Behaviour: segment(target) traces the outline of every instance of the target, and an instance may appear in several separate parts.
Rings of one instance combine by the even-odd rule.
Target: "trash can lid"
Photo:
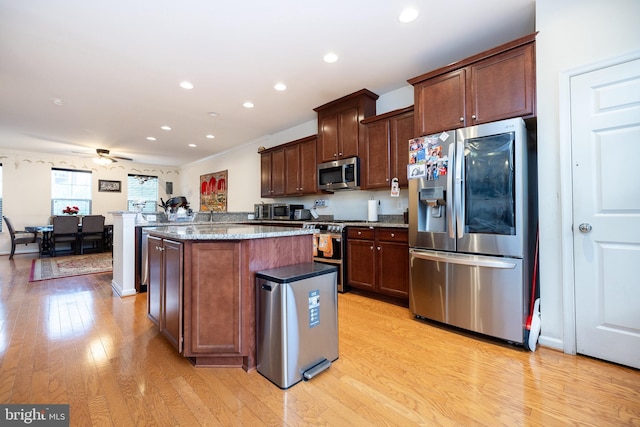
[[[256,278],[261,278],[278,283],[289,283],[338,271],[336,266],[315,262],[310,262],[280,267],[272,269],[260,271],[256,273]]]

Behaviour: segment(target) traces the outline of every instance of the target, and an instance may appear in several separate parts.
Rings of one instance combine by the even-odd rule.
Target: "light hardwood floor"
[[[238,368],[196,368],[175,352],[146,317],[146,294],[119,299],[110,289],[111,273],[28,283],[32,255],[18,255],[10,262],[7,256],[0,256],[0,403],[69,403],[72,426],[106,425],[123,426],[191,426],[200,425],[293,426],[316,425],[339,426],[485,425],[586,426],[640,425],[640,371],[581,356],[571,356],[543,347],[532,353],[510,346],[413,320],[408,309],[350,294],[339,294],[339,359],[326,371],[308,382],[300,382],[284,392],[255,371],[248,373]]]

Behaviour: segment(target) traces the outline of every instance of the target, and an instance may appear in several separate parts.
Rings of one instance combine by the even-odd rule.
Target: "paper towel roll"
[[[378,207],[379,201],[377,200],[368,200],[368,215],[367,220],[370,222],[377,222],[378,220]]]

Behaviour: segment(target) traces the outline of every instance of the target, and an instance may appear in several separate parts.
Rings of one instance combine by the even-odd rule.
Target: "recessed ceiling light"
[[[244,107],[249,109],[254,107],[254,104],[252,102],[248,101],[244,103],[243,104]]]
[[[156,138],[151,136],[150,136],[146,138],[147,140],[152,141],[156,141]]]
[[[206,137],[206,138],[210,139],[214,139],[215,137],[215,136],[211,134],[207,134]]]
[[[209,112],[208,115],[212,117],[216,117],[220,115],[219,114],[215,112]]]
[[[180,83],[180,85],[182,88],[187,89],[189,90],[194,88],[194,86],[191,82],[185,81],[184,81]]]
[[[401,12],[401,13],[398,18],[400,22],[404,23],[408,23],[413,21],[417,18],[419,13],[416,9],[408,8]]]
[[[164,130],[168,131],[172,129],[170,126],[168,126],[164,125],[166,126],[161,126],[161,129]]]
[[[188,146],[193,148],[197,147],[197,145],[192,143],[190,144],[188,144]]]
[[[287,87],[284,83],[280,82],[279,82],[274,85],[274,89],[278,91],[283,91],[287,89]]]
[[[334,53],[330,52],[331,53],[327,53],[323,58],[324,62],[329,63],[334,63],[338,60],[338,56]]]
[[[64,104],[63,100],[60,98],[52,98],[52,101],[54,105],[61,106]]]

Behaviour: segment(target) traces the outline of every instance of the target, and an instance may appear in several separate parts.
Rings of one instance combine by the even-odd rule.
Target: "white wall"
[[[640,48],[640,0],[536,0],[537,52],[537,86],[540,224],[540,253],[541,329],[540,344],[563,349],[563,268],[570,268],[571,260],[562,260],[561,235],[571,231],[562,229],[560,206],[563,199],[572,195],[562,193],[560,185],[563,174],[571,174],[561,156],[571,142],[560,139],[560,117],[559,80],[562,72],[602,60],[629,53]]]
[[[261,201],[270,202],[275,199],[260,199],[260,156],[257,148],[261,146],[269,148],[317,133],[317,120],[313,120],[262,139],[239,145],[236,150],[226,152],[182,167],[179,191],[188,198],[192,206],[198,206],[200,175],[221,171],[228,170],[228,202],[227,211],[232,212],[252,212],[254,204]],[[347,191],[321,197],[329,201],[329,207],[318,210],[321,215],[333,215],[337,219],[366,219],[367,211],[367,199],[372,198],[381,200],[380,214],[391,214],[400,215],[407,207],[407,192],[402,190],[400,199],[390,197],[390,189],[383,191]],[[413,86],[407,85],[399,89],[380,96],[377,102],[377,114],[379,114],[413,105]],[[293,198],[278,198],[277,202],[290,203],[301,203],[310,208],[314,199],[320,198],[319,195]],[[178,190],[173,190],[178,196]]]
[[[159,176],[159,196],[166,199],[165,182],[179,181],[179,171],[175,168],[161,167],[131,162],[118,162],[108,166],[98,166],[89,158],[78,158],[58,156],[12,150],[2,149],[0,153],[3,175],[3,214],[10,219],[17,230],[24,229],[25,226],[47,224],[51,213],[51,171],[52,167],[81,170],[91,170],[93,185],[92,194],[92,213],[105,215],[107,224],[112,223],[112,216],[107,212],[119,210],[127,210],[127,174],[143,174]],[[99,179],[122,181],[122,189],[121,193],[98,192],[98,183]],[[3,231],[0,235],[0,254],[8,254],[10,250],[10,237],[3,223]],[[17,247],[16,253],[37,250],[35,245]]]

